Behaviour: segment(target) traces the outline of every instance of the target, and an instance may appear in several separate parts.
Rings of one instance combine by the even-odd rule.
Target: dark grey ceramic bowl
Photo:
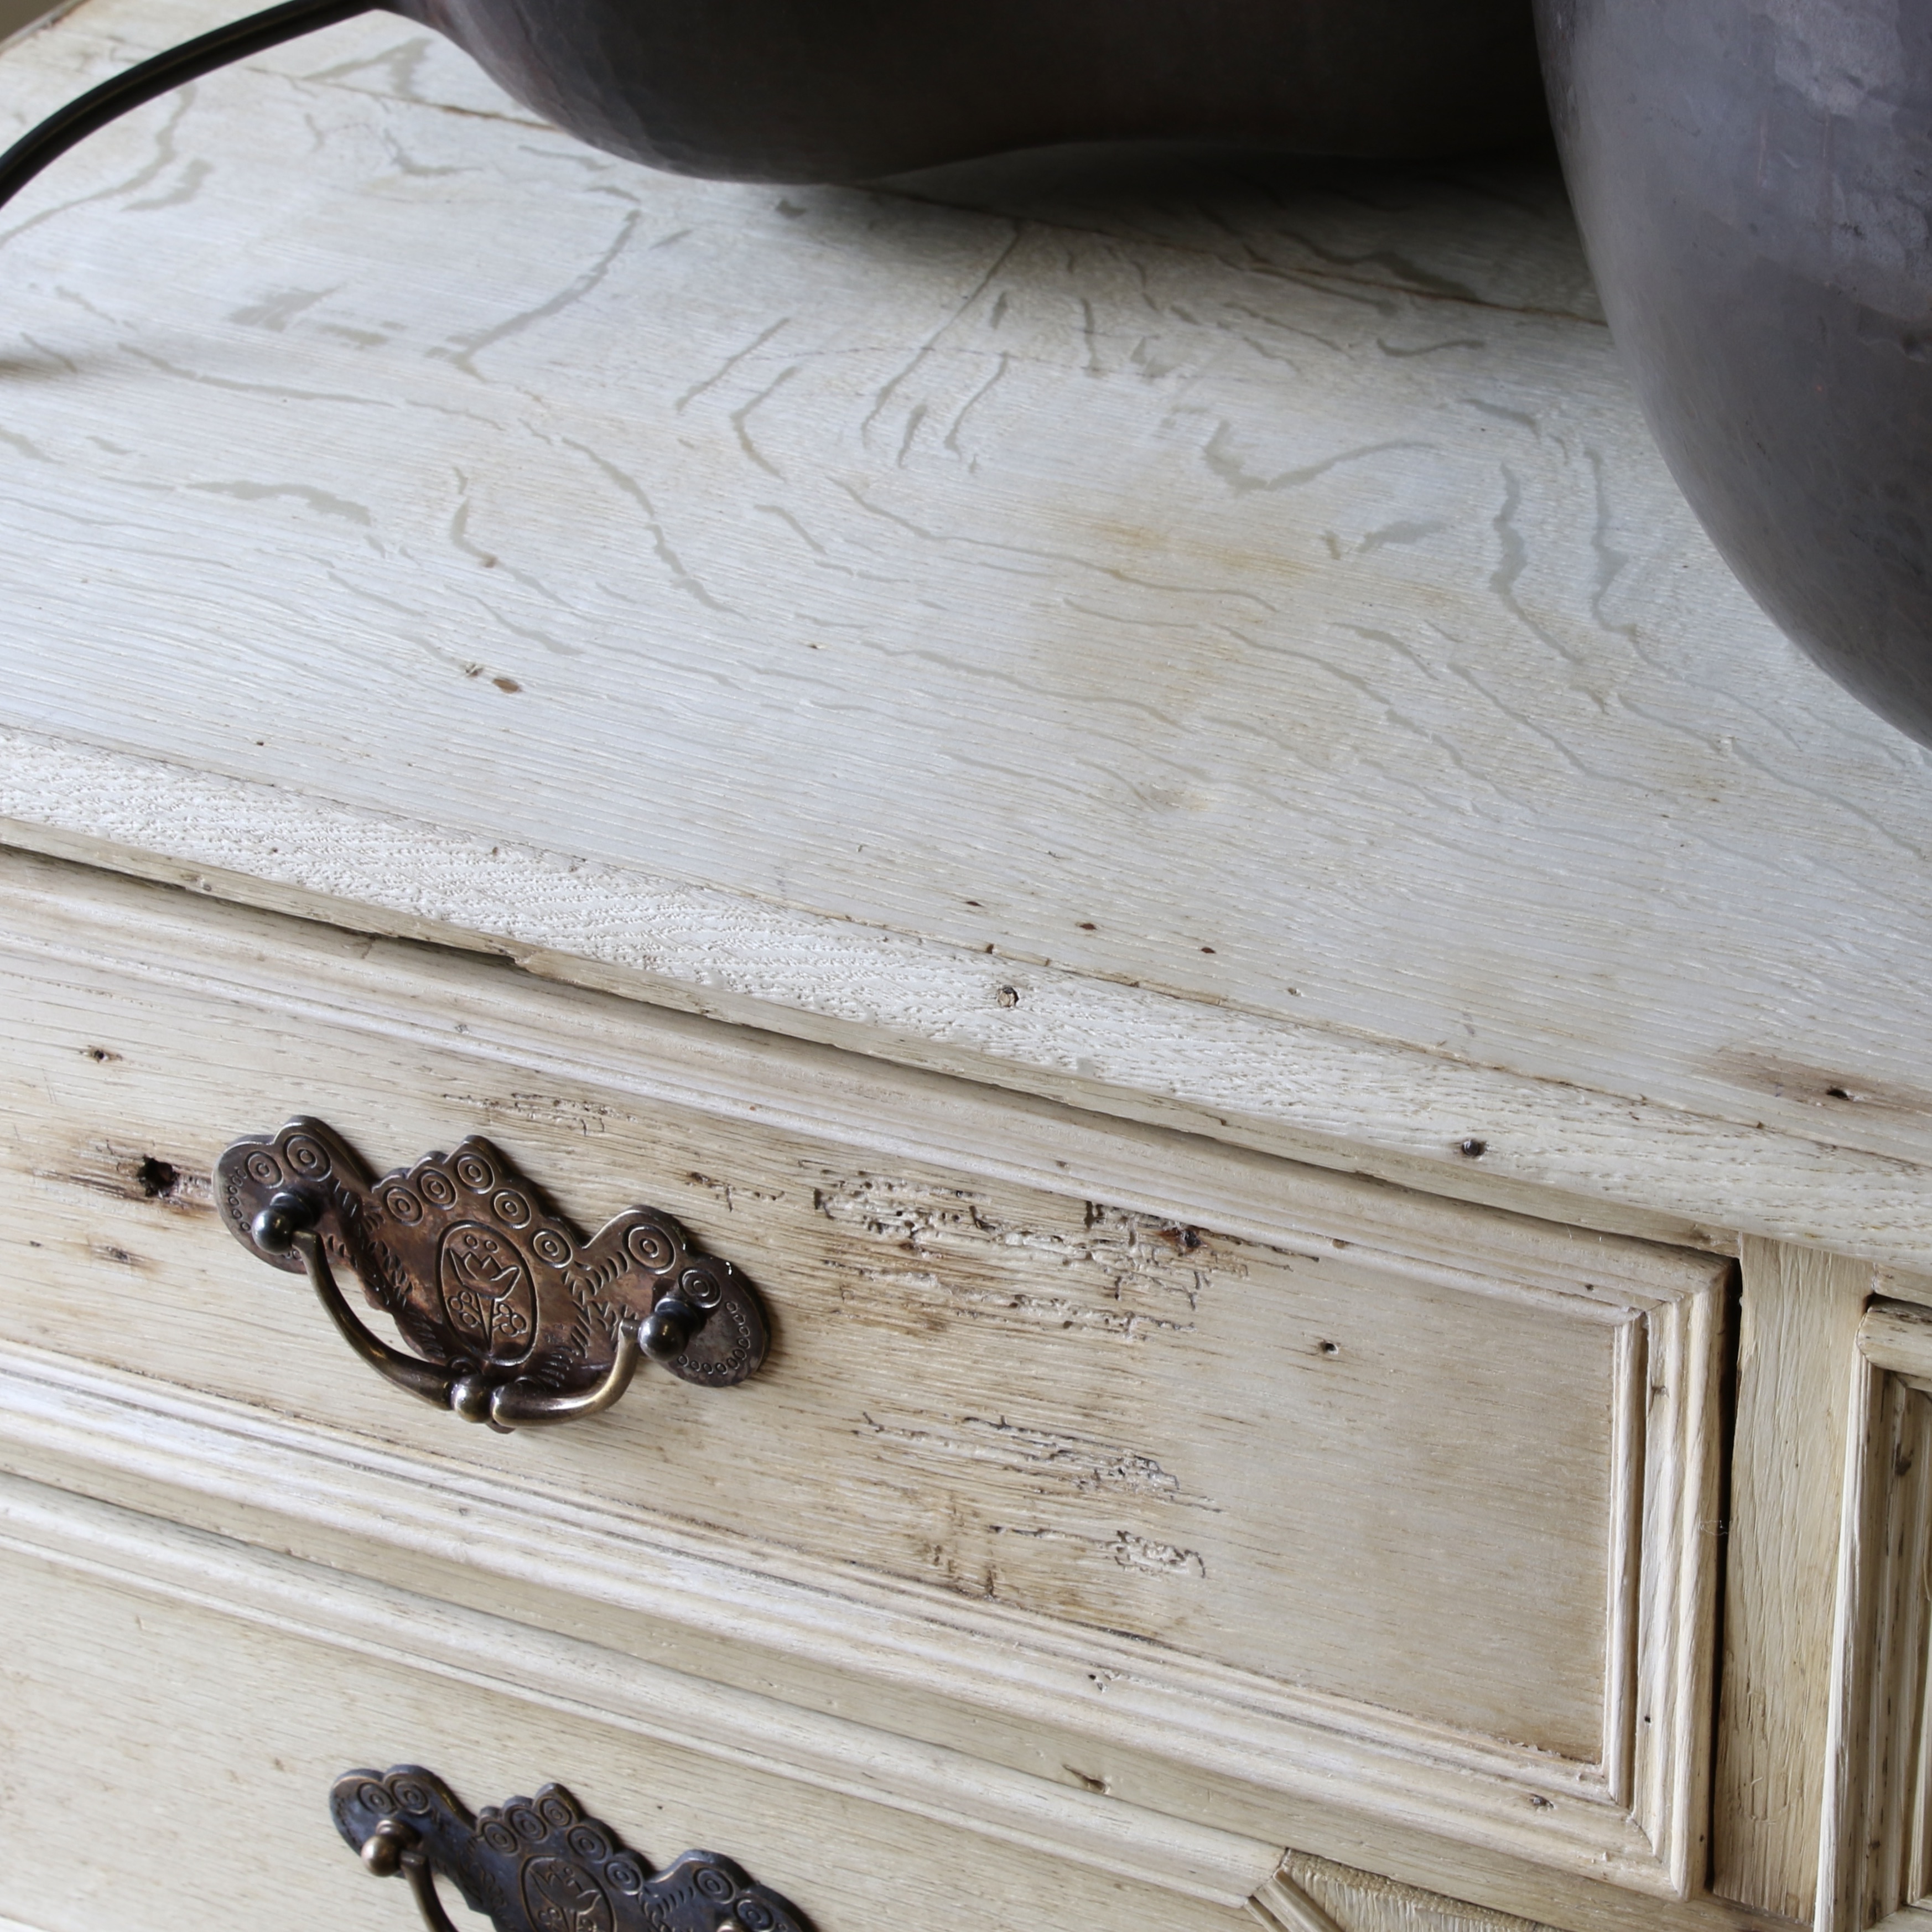
[[[654,164],[700,174],[802,181],[854,181],[987,154],[1062,142],[1176,138],[1350,154],[1419,154],[1498,145],[1540,127],[1544,115],[1528,0],[391,0],[467,49],[511,94],[594,145]]]
[[[1545,123],[1529,0],[280,0],[279,4],[142,63],[73,102],[0,157],[0,206],[74,142],[139,103],[231,62],[362,12],[386,6],[448,34],[524,105],[596,147],[654,165],[699,175],[774,181],[854,182],[1010,151],[1062,143],[1181,140],[1344,154],[1420,155],[1498,146],[1539,130]]]
[[[1932,0],[1537,0],[1546,75],[1570,189],[1616,341],[1672,472],[1723,554],[1771,616],[1821,667],[1904,731],[1932,746]]]

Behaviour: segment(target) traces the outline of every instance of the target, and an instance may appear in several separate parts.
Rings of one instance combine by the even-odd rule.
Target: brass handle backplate
[[[274,1135],[238,1140],[218,1161],[214,1190],[224,1222],[252,1253],[286,1270],[307,1272],[323,1306],[349,1346],[386,1378],[439,1406],[500,1430],[582,1418],[609,1406],[624,1393],[644,1354],[688,1382],[718,1388],[742,1382],[763,1364],[769,1330],[757,1292],[728,1262],[703,1253],[674,1218],[647,1208],[628,1208],[586,1241],[497,1148],[476,1137],[375,1180],[350,1145],[321,1121],[298,1118]],[[415,1356],[375,1336],[355,1313],[335,1281],[336,1267],[352,1270],[370,1303],[392,1316]]]
[[[656,1875],[606,1826],[589,1817],[568,1792],[555,1784],[472,1817],[440,1779],[418,1766],[398,1766],[386,1774],[353,1770],[335,1780],[330,1810],[340,1835],[376,1875],[405,1877],[430,1932],[454,1932],[436,1894],[436,1874],[454,1883],[471,1910],[489,1917],[498,1932],[811,1932],[805,1918],[778,1894],[754,1882],[736,1863],[706,1851],[687,1852]]]

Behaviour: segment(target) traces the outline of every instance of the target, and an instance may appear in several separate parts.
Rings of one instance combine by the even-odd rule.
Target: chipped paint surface
[[[859,1235],[862,1242],[838,1264],[861,1282],[893,1288],[908,1318],[937,1320],[942,1310],[968,1319],[1024,1329],[1079,1328],[1129,1343],[1190,1330],[1211,1273],[1244,1274],[1240,1258],[1198,1231],[1089,1202],[1078,1228],[1009,1220],[990,1202],[974,1192],[868,1175],[815,1188],[813,1204],[832,1225]],[[1010,1264],[1022,1257],[1029,1265],[1017,1272]]]

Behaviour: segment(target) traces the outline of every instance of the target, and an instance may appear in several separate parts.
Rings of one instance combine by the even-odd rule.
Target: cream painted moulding
[[[1739,1923],[1694,1892],[1705,1865],[1727,1263],[1454,1202],[526,978],[496,963],[344,933],[17,854],[0,860],[0,1066],[14,1135],[0,1152],[0,1458],[14,1471],[562,1633],[592,1630],[645,1659],[831,1714],[860,1707],[903,1737],[1267,1846],[1287,1842],[1589,1928]],[[488,1131],[590,1220],[633,1190],[670,1209],[758,1280],[777,1320],[772,1366],[740,1392],[643,1386],[596,1427],[496,1438],[408,1403],[338,1346],[300,1283],[253,1263],[215,1225],[205,1178],[221,1144],[308,1104],[362,1142]]]
[[[1740,1229],[1862,1257],[1907,1277],[1932,1266],[1932,811],[1926,757],[1857,710],[1777,639],[1698,536],[1642,434],[1546,170],[1387,173],[1366,197],[1314,169],[1250,178],[1199,161],[1131,196],[1073,164],[836,193],[693,184],[608,161],[526,120],[434,38],[372,15],[147,109],[65,160],[8,213],[0,430],[0,817],[14,841],[350,922],[508,953],[538,971],[1292,1154],[1628,1232],[1726,1246]],[[0,131],[220,12],[206,0],[97,0],[8,51]]]

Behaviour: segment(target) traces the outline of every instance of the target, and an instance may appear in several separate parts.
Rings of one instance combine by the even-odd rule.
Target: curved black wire
[[[44,121],[0,156],[0,208],[65,150],[136,106],[221,67],[331,24],[376,9],[384,0],[286,0],[281,4],[205,34],[140,64],[88,92]]]

